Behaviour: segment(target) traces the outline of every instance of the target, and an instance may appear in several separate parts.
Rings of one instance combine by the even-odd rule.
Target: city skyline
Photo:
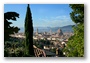
[[[30,4],[31,13],[32,13],[33,26],[36,27],[60,27],[70,25],[74,25],[73,21],[71,20],[70,15],[69,15],[72,10],[71,9],[68,4]],[[6,12],[10,12],[11,11],[19,13],[20,16],[18,17],[21,17],[16,19],[18,20],[14,22],[13,20],[12,23],[13,23],[12,26],[24,27],[24,24],[26,12],[27,4],[5,4],[4,7],[4,14]]]

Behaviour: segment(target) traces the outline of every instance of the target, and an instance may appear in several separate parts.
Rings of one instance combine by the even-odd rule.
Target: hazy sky
[[[30,4],[31,13],[32,13],[33,26],[36,27],[60,27],[68,25],[73,25],[74,24],[71,19],[70,17],[70,13],[72,10],[69,6],[68,4]],[[4,4],[4,13],[7,12],[13,11],[19,13],[20,17],[19,15],[20,18],[17,18],[17,21],[13,22],[15,21],[11,21],[14,23],[12,24],[13,26],[24,27],[25,15],[26,17],[27,4]]]

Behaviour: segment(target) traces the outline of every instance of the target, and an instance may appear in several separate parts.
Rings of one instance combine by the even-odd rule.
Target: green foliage
[[[50,50],[51,52],[56,53],[56,48]]]
[[[6,49],[4,49],[4,57],[8,57],[9,55],[9,51]]]
[[[43,49],[43,46],[47,45],[46,46],[52,45],[54,44],[49,42],[51,41],[47,40],[39,39],[41,40],[33,40],[33,44],[37,47],[41,49]]]
[[[76,23],[84,23],[84,4],[70,4],[71,9],[72,7],[72,13],[71,11],[70,16],[73,22],[74,21]]]
[[[16,33],[20,30],[18,27],[10,26],[11,23],[12,25],[12,22],[7,21],[10,20],[16,21],[16,17],[20,18],[19,17],[19,14],[15,12],[6,12],[8,13],[4,13],[4,41],[5,41],[9,40],[10,36],[8,35]]]
[[[25,54],[27,56],[31,56],[29,55],[34,56],[33,43],[33,26],[31,13],[29,6],[29,3],[28,5],[26,14],[25,23],[25,37],[26,35],[25,44],[25,51],[26,49]]]
[[[70,37],[66,47],[64,48],[63,52],[67,53],[66,54],[66,56],[71,57],[83,57],[84,55],[84,5],[82,4],[71,4],[70,6],[73,10],[71,14],[70,12],[70,15],[72,19],[76,24],[77,25],[73,27],[74,33],[75,34],[71,37]]]
[[[4,51],[4,57],[24,57],[24,52],[25,50],[22,43],[16,42],[12,42],[14,43],[7,41],[5,42]],[[19,46],[20,45],[22,46]]]

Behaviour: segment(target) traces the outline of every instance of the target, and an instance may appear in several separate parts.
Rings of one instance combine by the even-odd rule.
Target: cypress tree
[[[27,10],[25,20],[25,37],[26,35],[25,44],[25,51],[26,49],[25,54],[27,56],[34,56],[33,41],[33,28],[32,17],[29,5],[28,3]]]

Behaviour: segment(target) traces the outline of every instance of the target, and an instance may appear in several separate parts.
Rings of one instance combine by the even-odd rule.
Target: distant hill
[[[72,26],[74,25],[66,25],[68,26],[59,27],[34,27],[34,32],[36,32],[37,28],[38,28],[38,32],[50,32],[50,30],[53,32],[58,32],[56,31],[60,28],[62,31],[63,32],[73,32]],[[24,28],[20,28],[20,31],[18,32],[24,32]]]
[[[69,26],[65,26],[61,27],[61,30],[64,32],[73,32],[73,28],[71,27],[74,25],[67,25]]]

